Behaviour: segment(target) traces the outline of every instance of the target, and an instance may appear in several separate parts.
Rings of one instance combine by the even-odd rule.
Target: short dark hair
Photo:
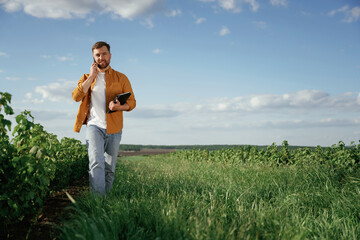
[[[92,50],[93,53],[94,49],[98,49],[104,46],[106,46],[109,52],[110,52],[110,45],[106,42],[102,41],[98,41],[100,42],[97,42],[93,45]]]

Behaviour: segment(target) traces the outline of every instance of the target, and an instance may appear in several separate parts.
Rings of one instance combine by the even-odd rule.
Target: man
[[[72,95],[73,99],[77,102],[81,101],[74,127],[74,132],[79,132],[83,124],[87,124],[86,131],[86,141],[89,158],[89,176],[91,191],[95,194],[104,195],[110,191],[113,183],[116,163],[122,133],[123,123],[123,111],[130,111],[136,107],[136,102],[131,85],[127,77],[123,74],[110,68],[111,53],[109,44],[105,42],[96,42],[92,49],[94,62],[91,66],[89,74],[84,74],[79,81],[77,87],[73,90]],[[117,100],[114,104],[115,95],[127,92],[132,93],[125,104],[121,105]],[[109,110],[116,112],[108,113]]]

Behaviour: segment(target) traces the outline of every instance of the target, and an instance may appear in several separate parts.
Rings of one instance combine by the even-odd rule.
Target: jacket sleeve
[[[84,92],[82,88],[82,84],[88,77],[88,75],[86,74],[84,74],[79,81],[76,87],[75,88],[72,93],[72,97],[74,101],[78,102],[82,100],[85,96],[86,94]]]
[[[133,110],[136,106],[136,101],[134,93],[132,89],[132,87],[129,80],[128,79],[124,74],[125,79],[124,90],[124,92],[131,92],[131,95],[128,99],[126,103],[129,105],[129,110],[126,111],[130,111]]]

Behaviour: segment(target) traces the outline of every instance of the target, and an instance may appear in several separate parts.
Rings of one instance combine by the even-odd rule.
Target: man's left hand
[[[120,105],[120,103],[117,99],[115,103],[113,102],[115,101],[111,101],[109,104],[109,109],[112,111],[127,111],[129,108],[128,104],[126,103],[122,105]]]

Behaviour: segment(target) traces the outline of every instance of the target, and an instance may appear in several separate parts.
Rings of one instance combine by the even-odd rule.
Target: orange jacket
[[[127,101],[127,103],[130,107],[128,111],[130,111],[136,107],[136,102],[134,94],[129,80],[125,75],[110,68],[105,72],[106,91],[105,89],[106,101],[106,112],[109,110],[108,104],[115,99],[116,95],[127,92],[131,92],[131,95]],[[77,87],[73,90],[72,94],[72,98],[77,102],[81,101],[73,130],[76,132],[80,132],[80,130],[83,124],[86,124],[88,115],[90,114],[90,107],[91,93],[96,81],[95,79],[87,93],[84,93],[82,89],[82,83],[88,78],[89,74],[84,74],[79,81]],[[107,130],[107,134],[112,134],[117,133],[121,131],[123,127],[123,111],[118,111],[111,113],[106,113]]]

